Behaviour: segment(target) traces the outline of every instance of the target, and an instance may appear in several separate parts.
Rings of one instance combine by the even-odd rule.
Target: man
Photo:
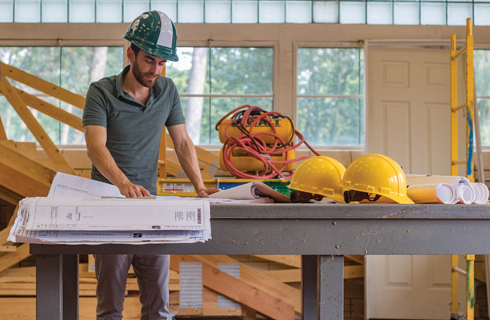
[[[156,191],[159,146],[163,125],[167,127],[174,144],[181,166],[193,184],[199,197],[205,197],[219,190],[205,188],[201,177],[197,158],[193,144],[187,134],[178,92],[172,80],[160,76],[167,60],[178,61],[176,50],[177,33],[171,20],[163,12],[151,11],[142,14],[134,20],[124,37],[132,43],[126,52],[130,63],[119,75],[102,79],[92,84],[87,93],[83,121],[88,156],[93,163],[92,179],[114,184],[125,197],[137,197],[155,195]],[[141,319],[150,320],[168,320],[169,295],[168,291],[169,255],[95,255],[96,275],[98,280],[97,293],[97,320],[121,320],[128,270],[132,264],[138,281],[142,306]]]

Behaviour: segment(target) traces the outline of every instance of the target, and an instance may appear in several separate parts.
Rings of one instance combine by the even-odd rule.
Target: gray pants
[[[140,292],[140,300],[142,304],[141,315],[141,320],[165,320],[170,319],[168,310],[169,306],[169,293],[168,289],[170,256],[165,255],[95,254],[95,266],[96,276],[98,281],[96,293],[97,299],[97,320],[118,320],[122,319],[123,304],[125,297],[127,278],[129,269],[132,263],[137,280]]]

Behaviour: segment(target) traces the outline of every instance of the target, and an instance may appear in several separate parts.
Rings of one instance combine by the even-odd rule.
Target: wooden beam
[[[15,252],[17,247],[15,246],[0,246],[0,252]]]
[[[0,278],[14,277],[18,278],[19,277],[25,278],[28,277],[35,278],[36,274],[36,267],[25,267],[21,268],[11,268],[6,270],[2,272],[0,272]]]
[[[283,264],[289,266],[297,268],[301,268],[301,256],[299,255],[253,255],[256,257],[267,260]]]
[[[301,269],[289,269],[285,270],[280,270],[266,271],[262,271],[262,273],[266,275],[284,283],[289,282],[301,282]]]
[[[274,297],[293,305],[296,313],[301,314],[301,294],[300,290],[294,288],[264,274],[264,273],[254,269],[240,262],[240,280],[260,290],[265,292]],[[216,269],[218,263],[239,263],[239,262],[225,255],[202,255],[200,256],[193,256],[198,260]]]
[[[30,256],[29,249],[29,244],[23,244],[18,247],[17,248],[16,252],[14,252],[8,253],[2,256],[0,260],[0,272],[1,272],[9,268]]]
[[[7,134],[4,126],[2,121],[1,114],[0,117],[0,140],[8,140]]]
[[[17,88],[15,88],[22,100],[24,100],[27,105],[69,126],[83,133],[83,128],[82,119],[48,102],[28,93],[21,90]]]
[[[49,157],[55,164],[58,171],[70,174],[75,174],[73,169],[50,138],[37,120],[32,114],[13,86],[8,81],[6,77],[2,73],[0,84],[0,91],[1,91],[29,129]]]
[[[203,285],[204,285],[218,292],[263,314],[274,319],[287,320],[293,320],[295,315],[293,306],[266,293],[248,284],[204,263],[202,264],[203,272]],[[176,271],[179,270],[179,262],[199,262],[199,260],[192,256],[172,255],[171,257],[170,268]]]
[[[2,75],[19,82],[56,98],[83,110],[85,103],[85,98],[82,96],[60,87],[33,75],[11,66],[0,62],[1,73]]]
[[[7,166],[23,175],[44,185],[50,187],[53,179],[57,172],[48,168],[25,156],[13,149],[0,143],[0,163]]]
[[[363,278],[364,276],[364,265],[353,265],[349,266],[344,266],[344,279],[350,279],[359,278]]]
[[[344,257],[349,259],[360,264],[364,264],[364,256],[362,255],[345,255]]]
[[[200,147],[196,146],[195,147],[195,148],[198,160],[205,163],[209,165],[214,165],[212,164],[219,166],[219,156]],[[175,147],[171,138],[169,134],[167,134],[167,140],[166,140],[168,148],[175,149]]]
[[[166,129],[164,125],[163,130],[161,136],[160,142],[159,153],[159,178],[163,179],[167,177],[167,173],[166,152],[167,150],[166,145],[167,145],[166,138],[167,138]]]
[[[42,183],[38,181],[24,175],[8,166],[5,165],[0,162],[0,185],[24,197],[48,196],[49,191],[49,187]],[[0,151],[0,159],[2,156],[2,151]]]
[[[14,205],[17,205],[18,203],[23,197],[20,195],[0,185],[0,199],[2,199],[7,202]]]

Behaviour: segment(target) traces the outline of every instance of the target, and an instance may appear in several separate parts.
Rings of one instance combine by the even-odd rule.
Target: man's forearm
[[[87,151],[88,156],[97,169],[110,181],[119,188],[122,185],[129,182],[129,180],[126,176],[120,169],[117,165],[114,159],[107,148],[103,146],[104,147],[88,148]]]
[[[185,139],[181,146],[174,146],[177,148],[175,150],[179,160],[181,166],[195,188],[197,193],[205,188],[202,178],[198,161],[194,145],[190,139]]]

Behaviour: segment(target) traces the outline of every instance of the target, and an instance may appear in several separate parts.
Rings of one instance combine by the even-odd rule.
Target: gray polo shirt
[[[106,145],[117,165],[133,184],[143,185],[152,195],[156,195],[157,189],[157,168],[161,134],[164,125],[168,127],[185,123],[178,92],[176,87],[172,80],[161,76],[151,89],[151,94],[146,106],[140,104],[131,96],[123,90],[122,77],[130,70],[128,65],[119,75],[105,78],[91,84],[87,93],[85,107],[83,115],[83,125],[93,125],[102,126],[107,129],[107,141]],[[92,169],[92,179],[108,183],[112,183],[102,175],[93,164]]]

